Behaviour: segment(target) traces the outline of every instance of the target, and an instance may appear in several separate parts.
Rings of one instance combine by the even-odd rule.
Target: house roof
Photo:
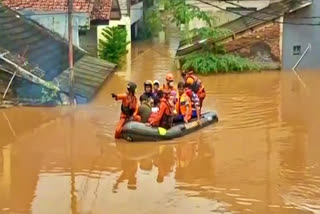
[[[193,52],[201,49],[208,43],[213,43],[222,41],[231,37],[237,34],[242,33],[246,31],[265,24],[273,21],[277,19],[286,13],[291,12],[293,10],[300,9],[311,4],[309,0],[305,0],[309,4],[302,4],[302,1],[299,1],[299,5],[297,5],[295,0],[285,0],[270,4],[269,6],[260,10],[241,17],[230,22],[224,24],[218,27],[231,31],[229,33],[218,38],[213,41],[213,40],[202,39],[198,37],[193,37],[191,44],[190,44],[185,40],[181,42],[176,54],[178,56],[182,56]]]
[[[16,10],[26,9],[38,11],[67,11],[68,7],[68,0],[3,0],[2,2],[9,7]],[[75,12],[86,13],[90,14],[92,20],[109,20],[111,12],[112,0],[73,0],[73,9]]]
[[[108,62],[103,60],[98,59],[94,57],[88,56],[86,55],[76,62],[74,66],[75,77],[74,90],[76,94],[80,94],[85,97],[93,97],[96,92],[96,89],[100,88],[100,87],[109,75],[114,69],[114,64]],[[68,82],[69,80],[69,73],[67,69],[57,77],[56,80],[62,91],[69,92]]]
[[[65,91],[68,86],[68,83],[64,81],[59,82],[64,74],[68,73],[69,64],[68,63],[68,43],[58,35],[44,28],[35,22],[25,18],[14,11],[4,6],[0,2],[0,46],[1,50],[10,52],[10,56],[23,55],[29,66],[22,66],[24,71],[28,71],[43,80],[52,83],[52,81],[57,84],[61,91]],[[106,78],[108,74],[114,70],[115,65],[102,60],[87,56],[84,52],[74,46],[74,59],[75,63],[74,68],[75,74],[76,94],[90,99],[98,89]],[[91,79],[94,84],[88,83]],[[96,78],[102,78],[101,80],[97,80]]]
[[[99,0],[97,1],[93,1],[95,2],[93,8],[94,9],[90,12],[91,14],[91,19],[94,20],[109,20],[110,18],[113,1],[114,0]]]

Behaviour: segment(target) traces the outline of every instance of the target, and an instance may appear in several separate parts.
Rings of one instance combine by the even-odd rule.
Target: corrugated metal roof
[[[75,81],[74,85],[75,89],[75,93],[81,96],[90,98],[94,96],[94,95],[103,83],[108,76],[114,69],[115,65],[105,61],[89,56],[84,56],[79,60],[75,63],[74,67],[75,75]],[[58,85],[60,85],[60,89],[65,92],[69,92],[68,82],[69,80],[69,72],[70,71],[66,70],[57,77],[55,82],[58,82]]]
[[[49,31],[32,21],[24,18],[23,16],[5,7],[0,5],[0,47],[1,47],[13,53],[22,55],[23,53],[28,62],[39,67],[46,72],[44,79],[50,81],[64,70],[68,68],[68,46],[65,40],[64,40],[57,35]],[[76,61],[77,60],[84,56],[84,52],[80,51],[79,49],[75,49],[74,56]]]
[[[181,41],[180,45],[177,51],[176,55],[179,56],[185,55],[198,50],[202,49],[203,45],[206,45],[207,42],[215,43],[226,39],[232,37],[232,36],[246,31],[256,27],[270,22],[280,17],[284,14],[297,7],[296,0],[284,0],[284,1],[273,3],[267,7],[260,10],[241,17],[230,22],[224,24],[219,27],[230,31],[230,33],[214,40],[214,41],[210,40],[203,42],[199,42],[202,40],[198,37],[193,38],[192,44],[188,44],[187,41]],[[298,3],[301,5],[301,1]]]
[[[68,81],[64,81],[64,77],[68,77],[68,47],[67,42],[58,35],[46,29],[34,22],[25,18],[12,10],[4,6],[0,2],[0,49],[8,51],[14,55],[23,55],[30,67],[29,72],[31,72],[31,69],[37,68],[45,73],[41,78],[42,79],[48,81],[58,80],[62,91],[68,91]],[[75,74],[75,80],[76,94],[77,94],[90,100],[106,78],[114,69],[115,65],[107,62],[103,60],[88,56],[82,51],[75,47],[74,50],[74,58],[75,64],[74,68]]]

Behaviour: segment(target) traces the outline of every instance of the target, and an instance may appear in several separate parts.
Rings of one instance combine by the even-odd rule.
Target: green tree
[[[163,23],[161,19],[161,15],[158,9],[156,8],[149,8],[146,12],[144,21],[145,21],[147,31],[149,35],[150,36],[154,36],[158,35],[159,32],[163,30]]]
[[[104,29],[102,34],[104,38],[99,40],[99,54],[100,58],[107,60],[118,65],[120,65],[122,61],[123,58],[127,53],[128,52],[126,48],[127,46],[130,42],[127,42],[127,34],[126,29],[122,28],[118,26],[113,26],[115,27],[107,27]]]

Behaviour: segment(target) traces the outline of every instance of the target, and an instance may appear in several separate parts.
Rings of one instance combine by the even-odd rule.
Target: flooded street
[[[143,81],[149,79],[157,79],[163,82],[166,73],[174,68],[172,58],[177,43],[176,38],[172,38],[167,45],[135,44],[132,50],[132,59],[128,66],[111,76],[91,104],[74,108],[65,107],[57,108],[30,108],[18,107],[0,110],[0,213],[65,214],[102,214],[106,213],[129,214],[182,213],[186,214],[205,213],[236,213],[283,214],[320,213],[320,147],[319,142],[320,110],[320,72],[304,71],[300,73],[307,86],[305,90],[292,72],[269,72],[220,75],[201,77],[206,87],[207,95],[204,105],[205,110],[216,110],[219,116],[219,122],[195,133],[173,141],[158,143],[131,144],[113,138],[114,130],[120,114],[120,102],[113,101],[110,94],[124,92],[128,79],[137,82],[139,95],[143,89]]]

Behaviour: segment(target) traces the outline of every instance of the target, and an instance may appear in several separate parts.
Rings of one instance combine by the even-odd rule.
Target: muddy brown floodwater
[[[112,101],[110,92],[122,92],[129,79],[137,82],[141,93],[143,81],[147,79],[158,79],[163,82],[165,73],[172,69],[172,55],[174,51],[175,37],[166,45],[137,44],[133,49],[131,64],[111,77],[91,104],[74,108],[24,108],[20,107],[0,110],[0,213],[65,214],[103,214],[107,213],[128,214],[181,213],[185,214],[206,213],[234,213],[283,214],[320,213],[320,150],[319,137],[320,115],[319,110],[320,72],[302,71],[300,75],[308,87],[304,89],[292,72],[270,72],[222,75],[201,77],[206,87],[208,95],[205,101],[205,110],[217,110],[220,119],[219,123],[182,138],[160,144],[156,143],[132,144],[114,140],[112,135],[120,113],[120,103]]]

